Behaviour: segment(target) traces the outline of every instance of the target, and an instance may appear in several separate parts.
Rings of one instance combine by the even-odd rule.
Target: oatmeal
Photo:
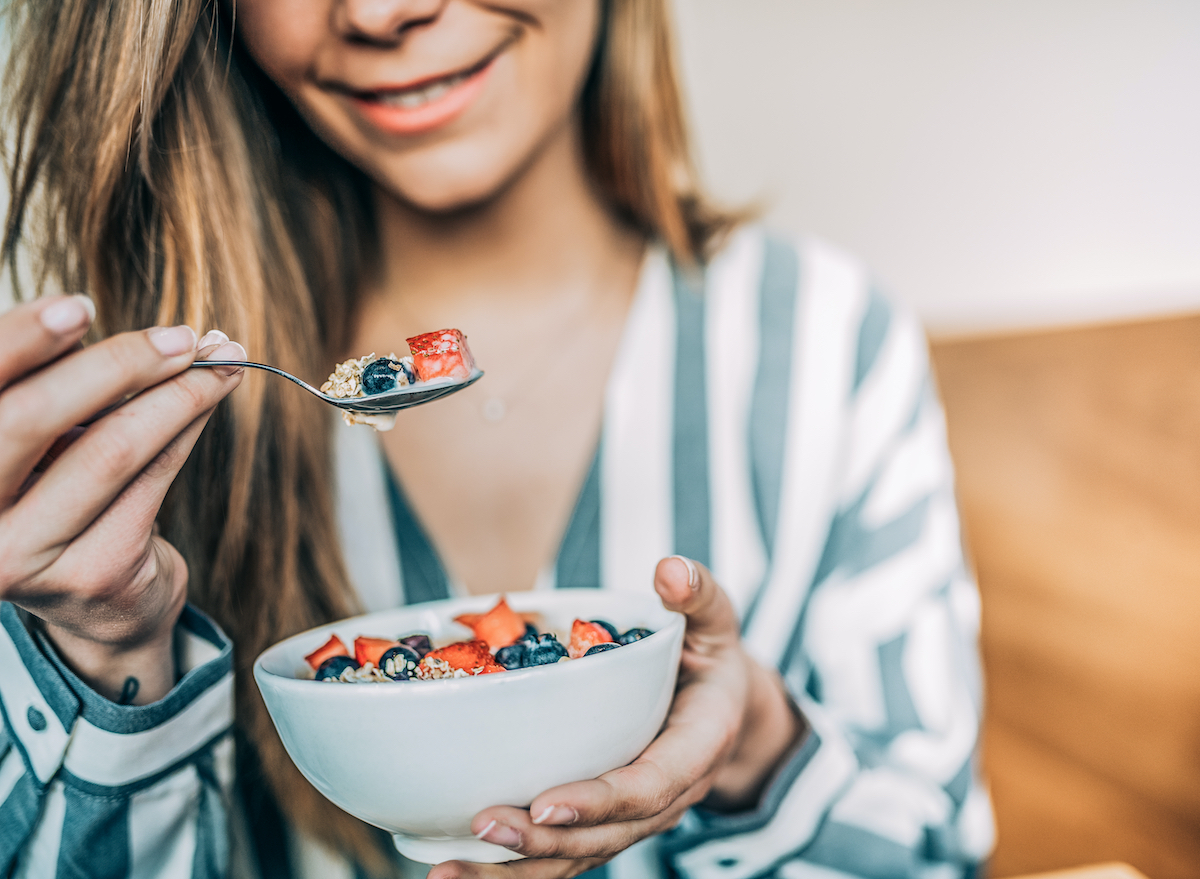
[[[439,379],[465,382],[476,368],[464,335],[457,329],[446,329],[416,336],[406,340],[412,353],[400,358],[393,352],[381,358],[373,352],[363,357],[350,359],[338,364],[320,389],[322,393],[340,399],[364,398]],[[395,424],[396,413],[371,413],[343,410],[343,418],[347,424],[368,424],[381,431],[390,430]]]
[[[471,629],[476,637],[434,648],[427,634],[417,633],[395,639],[361,636],[355,638],[353,656],[336,634],[305,658],[316,680],[346,683],[372,683],[434,680],[464,678],[574,660],[621,647],[651,635],[653,631],[643,628],[631,628],[622,633],[605,620],[574,620],[567,645],[562,643],[554,632],[542,631],[509,607],[502,596],[492,609],[482,614],[462,614],[454,620]]]

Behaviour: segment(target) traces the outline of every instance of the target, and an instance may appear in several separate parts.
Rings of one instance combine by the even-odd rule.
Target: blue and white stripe
[[[666,864],[688,879],[899,877],[967,877],[992,846],[991,810],[973,764],[979,730],[978,597],[963,560],[941,412],[930,380],[924,339],[915,321],[877,294],[858,263],[818,240],[784,244],[751,227],[734,235],[700,276],[679,271],[658,248],[647,255],[607,390],[603,434],[559,552],[539,583],[649,591],[656,561],[678,551],[707,562],[743,617],[746,647],[763,664],[777,668],[812,727],[753,811],[732,816],[693,811],[676,831],[626,852],[606,868],[610,879],[659,876]],[[0,691],[6,723],[0,745],[0,874],[70,876],[85,866],[96,876],[217,875],[231,857],[245,875],[354,876],[352,866],[282,824],[268,797],[232,803],[234,834],[226,831],[230,769],[228,646],[206,621],[189,611],[194,643],[211,646],[173,696],[153,710],[101,705],[5,607],[0,642]],[[370,610],[447,595],[454,588],[369,431],[337,429],[341,531],[364,606]],[[237,854],[253,847],[259,869]]]
[[[179,622],[184,654],[181,681],[167,698],[151,706],[118,706],[97,695],[62,664],[43,637],[30,629],[14,606],[0,603],[0,707],[4,730],[0,745],[0,875],[16,877],[147,877],[167,876],[222,877],[228,873],[228,805],[232,781],[232,646],[210,621],[189,607]]]

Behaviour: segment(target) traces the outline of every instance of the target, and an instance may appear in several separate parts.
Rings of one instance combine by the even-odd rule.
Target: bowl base
[[[452,859],[484,864],[496,864],[521,859],[525,856],[511,850],[473,837],[416,837],[393,833],[394,845],[401,854],[412,861],[433,865]]]

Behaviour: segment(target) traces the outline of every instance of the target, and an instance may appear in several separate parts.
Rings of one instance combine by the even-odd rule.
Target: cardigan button
[[[27,711],[27,720],[29,725],[34,731],[39,732],[44,731],[48,725],[45,715],[36,707],[31,705]]]

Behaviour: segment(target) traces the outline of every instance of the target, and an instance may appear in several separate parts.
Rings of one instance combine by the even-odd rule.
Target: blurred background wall
[[[1168,312],[1200,307],[1200,2],[1180,0],[675,0],[683,65],[703,172],[717,194],[732,202],[760,199],[775,226],[825,236],[864,257],[892,293],[916,305],[935,334]]]
[[[829,238],[865,259],[886,289],[914,306],[926,322],[945,404],[966,533],[983,597],[982,645],[989,694],[983,753],[996,804],[999,834],[992,875],[1000,877],[1108,860],[1130,862],[1154,879],[1200,877],[1200,61],[1200,1],[1184,0],[675,0],[685,78],[703,171],[714,192],[729,202],[760,201],[772,226]]]

